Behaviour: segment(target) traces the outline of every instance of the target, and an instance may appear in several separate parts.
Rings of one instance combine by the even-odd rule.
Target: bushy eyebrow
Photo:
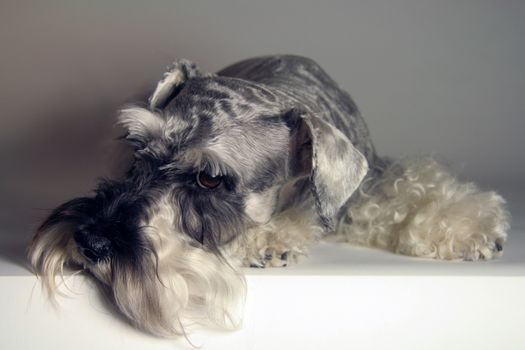
[[[218,157],[213,154],[215,152],[199,150],[193,150],[195,151],[186,152],[179,157],[175,157],[172,162],[159,167],[160,170],[173,172],[178,174],[185,173],[189,174],[201,172],[203,171],[213,176],[225,176],[233,178],[238,178],[239,174],[231,167]]]

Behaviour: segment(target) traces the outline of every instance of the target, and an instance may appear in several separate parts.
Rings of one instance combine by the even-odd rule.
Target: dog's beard
[[[45,289],[52,298],[60,290],[58,281],[63,278],[64,267],[68,265],[79,270],[83,266],[103,285],[104,289],[119,309],[134,325],[151,333],[162,336],[185,335],[189,326],[198,325],[217,327],[223,329],[236,329],[240,324],[245,292],[244,277],[235,269],[236,263],[229,263],[228,257],[214,253],[195,244],[190,237],[174,230],[177,214],[167,199],[162,199],[151,210],[148,221],[143,227],[145,245],[138,256],[128,259],[113,258],[96,264],[89,263],[80,255],[73,237],[73,226],[67,223],[59,223],[44,229],[35,236],[29,250],[29,258]]]
[[[31,265],[36,273],[41,279],[42,285],[50,297],[50,300],[54,302],[54,295],[60,292],[59,285],[56,280],[64,281],[64,269],[67,264],[73,261],[73,240],[71,234],[66,234],[66,232],[71,232],[72,225],[68,223],[58,223],[54,225],[41,230],[34,237],[29,247],[28,254]]]

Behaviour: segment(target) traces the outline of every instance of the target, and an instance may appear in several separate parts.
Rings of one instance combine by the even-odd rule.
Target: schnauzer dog
[[[308,245],[327,237],[413,256],[465,260],[491,259],[500,255],[505,241],[509,218],[502,198],[494,192],[480,192],[472,183],[459,183],[447,169],[430,158],[392,160],[376,154],[366,125],[352,99],[311,59],[293,56],[270,56],[246,60],[232,65],[214,74],[203,72],[189,60],[177,60],[164,75],[146,104],[121,110],[119,121],[127,132],[121,139],[132,147],[134,156],[126,174],[118,179],[101,181],[93,195],[73,199],[57,207],[38,229],[29,247],[30,262],[51,295],[57,288],[56,277],[61,275],[65,266],[86,271],[96,279],[121,313],[137,327],[159,335],[184,334],[184,327],[190,322],[208,323],[233,328],[237,322],[233,310],[245,291],[240,267],[266,267],[285,266],[307,251]]]

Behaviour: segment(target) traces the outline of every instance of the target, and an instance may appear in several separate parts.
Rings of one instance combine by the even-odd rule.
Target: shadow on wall
[[[117,110],[123,105],[122,101],[105,101],[96,106],[84,106],[62,105],[45,112],[37,119],[38,123],[6,140],[1,141],[0,156],[2,167],[0,179],[0,258],[24,267],[27,266],[25,252],[27,245],[35,230],[42,221],[56,206],[69,199],[88,194],[95,186],[98,178],[114,176],[126,160],[122,148],[115,138],[122,134],[122,130],[114,125]],[[134,101],[144,100],[141,96],[129,100]]]

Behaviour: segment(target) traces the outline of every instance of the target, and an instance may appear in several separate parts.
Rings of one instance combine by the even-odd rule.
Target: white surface
[[[370,276],[251,276],[247,277],[250,288],[244,329],[234,333],[198,334],[190,338],[197,345],[202,345],[204,349],[391,349],[523,349],[525,338],[523,331],[525,303],[525,281],[524,277]],[[60,309],[55,310],[48,304],[42,302],[42,296],[36,291],[31,295],[34,280],[29,277],[2,277],[3,303],[2,349],[166,349],[189,348],[184,340],[158,339],[136,331],[107,311],[92,289],[79,285],[81,281],[75,282],[75,289],[80,292],[73,297],[61,300]]]
[[[463,262],[442,262],[397,256],[386,252],[343,245],[321,244],[314,249],[309,258],[298,265],[282,269],[247,269],[248,294],[244,326],[240,331],[229,333],[198,332],[191,336],[191,341],[205,349],[391,349],[525,349],[525,297],[525,237],[524,230],[514,228],[503,258],[495,261],[471,263]],[[106,305],[85,276],[68,277],[69,297],[59,298],[60,306],[55,308],[45,300],[36,279],[23,269],[4,261],[0,271],[4,272],[0,279],[1,301],[0,349],[168,349],[191,348],[184,339],[158,339],[133,329]],[[14,275],[6,271],[23,271]]]

